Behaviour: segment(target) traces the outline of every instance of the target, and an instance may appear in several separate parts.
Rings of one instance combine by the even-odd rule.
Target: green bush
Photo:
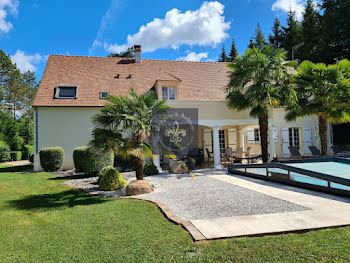
[[[99,171],[97,177],[98,175],[98,181],[97,179],[98,185],[103,174],[105,174],[109,169],[114,168],[112,165],[109,165],[104,167]]]
[[[144,167],[144,174],[147,175],[155,175],[159,174],[158,168],[154,165],[153,161],[148,161]]]
[[[111,167],[109,169],[105,169],[105,171],[102,175],[99,181],[99,186],[100,190],[107,191],[114,191],[120,189],[126,185],[126,181],[122,176],[115,168]]]
[[[56,171],[60,169],[62,167],[64,158],[64,150],[60,147],[47,147],[49,148],[44,148],[39,152],[40,160],[41,167],[47,172]]]
[[[24,145],[22,152],[22,160],[29,160],[30,158],[34,153],[34,146],[32,145]]]
[[[96,151],[93,150],[87,146],[81,146],[83,147],[76,148],[73,153],[73,158],[75,167],[78,172],[82,172],[86,174],[92,175],[96,175],[98,174],[100,170],[106,166],[113,165],[114,158],[114,154],[112,152],[108,152]]]
[[[22,157],[22,152],[20,151],[11,151],[11,160],[14,161],[20,161]]]
[[[0,162],[6,162],[11,160],[10,149],[10,148],[4,141],[0,141]]]

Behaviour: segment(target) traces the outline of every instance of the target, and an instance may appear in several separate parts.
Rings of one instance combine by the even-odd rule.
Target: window
[[[55,99],[56,98],[69,99],[73,99],[77,98],[77,86],[58,86],[56,89]]]
[[[106,99],[107,95],[109,95],[110,92],[99,92],[99,98],[102,99]]]
[[[225,150],[225,130],[219,130],[219,140],[220,148],[220,152],[224,152]]]
[[[176,98],[176,96],[175,87],[162,87],[162,99],[175,100]]]
[[[298,151],[300,147],[299,131],[299,128],[289,128],[289,146],[292,147],[298,147]]]
[[[255,143],[259,143],[260,141],[260,133],[259,129],[254,129],[254,141]]]

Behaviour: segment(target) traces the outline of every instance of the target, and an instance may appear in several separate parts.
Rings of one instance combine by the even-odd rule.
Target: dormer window
[[[162,99],[173,100],[177,99],[176,98],[176,94],[175,87],[162,87]]]
[[[99,92],[99,98],[102,99],[106,99],[106,98],[109,94],[110,92],[105,91],[103,92]]]
[[[56,89],[55,98],[60,99],[76,99],[77,97],[77,86],[58,86]]]

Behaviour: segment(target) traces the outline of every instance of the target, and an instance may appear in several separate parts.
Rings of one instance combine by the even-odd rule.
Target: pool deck
[[[330,195],[283,185],[277,183],[247,178],[226,173],[226,170],[219,170],[207,169],[194,172],[196,177],[205,176],[216,181],[236,187],[239,189],[246,189],[247,192],[253,192],[267,196],[277,201],[275,203],[280,206],[281,212],[267,209],[256,210],[250,213],[245,210],[243,215],[223,216],[218,209],[218,216],[214,216],[208,209],[217,209],[211,204],[212,208],[206,207],[208,214],[207,218],[199,213],[199,219],[192,219],[194,214],[188,213],[182,213],[182,211],[194,209],[193,204],[189,203],[184,205],[178,209],[174,204],[178,203],[178,199],[174,201],[156,194],[142,195],[135,198],[151,201],[155,203],[161,208],[168,218],[184,226],[190,233],[195,240],[213,239],[244,236],[252,236],[309,230],[350,225],[350,199]],[[245,203],[244,200],[239,200],[240,206],[251,205],[251,200]],[[237,202],[232,204],[228,202],[226,209],[230,210]],[[280,202],[285,202],[296,206],[294,208],[286,205]],[[191,186],[186,190],[191,198]],[[210,192],[207,196],[202,198],[209,198],[214,192]],[[183,200],[186,199],[185,193],[181,193]],[[225,192],[221,194],[225,197]],[[259,203],[260,207],[264,203]],[[196,188],[200,187],[199,183]],[[301,207],[305,209],[297,209]],[[171,209],[173,207],[175,211]]]

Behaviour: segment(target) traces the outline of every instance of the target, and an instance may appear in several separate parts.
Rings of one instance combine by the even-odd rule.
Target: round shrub
[[[62,167],[64,158],[64,150],[60,147],[47,147],[49,148],[44,148],[39,152],[40,160],[40,164],[43,169],[48,172],[55,171],[59,170]]]
[[[115,168],[111,167],[110,168],[105,170],[104,175],[103,173],[99,181],[99,186],[100,190],[107,191],[114,191],[120,189],[126,185],[126,181],[122,176]]]
[[[10,148],[4,141],[0,141],[0,162],[5,162],[10,161],[11,156],[10,155]]]
[[[22,152],[22,160],[29,160],[30,158],[34,153],[34,146],[32,145],[24,145]]]
[[[97,175],[101,169],[107,166],[112,165],[113,165],[114,158],[114,154],[111,152],[96,151],[87,146],[83,146],[75,149],[73,153],[73,158],[75,167],[78,172],[82,172],[89,175]]]
[[[148,161],[144,167],[144,174],[147,175],[155,175],[159,174],[158,168],[156,167],[152,161]]]

